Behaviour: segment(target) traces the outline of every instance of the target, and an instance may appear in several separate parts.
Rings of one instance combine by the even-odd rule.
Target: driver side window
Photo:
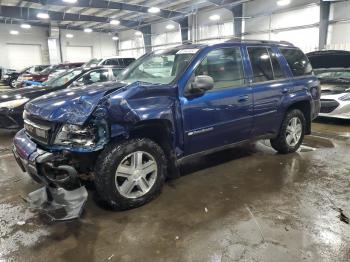
[[[214,50],[208,53],[207,57],[200,64],[195,71],[194,76],[206,75],[212,77],[214,81],[214,89],[220,89],[236,87],[241,86],[245,84],[245,80],[242,59],[241,52],[239,47],[234,47],[230,48],[223,48]]]

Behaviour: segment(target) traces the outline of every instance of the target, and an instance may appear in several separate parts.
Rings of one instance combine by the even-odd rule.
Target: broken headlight
[[[60,129],[54,141],[54,144],[58,145],[62,145],[67,146],[65,145],[76,146],[91,146],[95,144],[97,139],[96,135],[97,133],[96,129],[92,126],[82,126],[70,124],[64,124]]]

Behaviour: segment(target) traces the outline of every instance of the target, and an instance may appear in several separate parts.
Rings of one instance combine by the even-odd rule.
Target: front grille
[[[34,140],[41,143],[45,144],[49,144],[53,135],[55,128],[55,124],[49,121],[41,119],[35,116],[31,115],[29,115],[25,110],[23,115],[24,121],[24,127],[26,131],[27,134]]]
[[[330,113],[336,109],[340,104],[335,100],[329,99],[321,99],[321,108],[320,112],[323,113]]]

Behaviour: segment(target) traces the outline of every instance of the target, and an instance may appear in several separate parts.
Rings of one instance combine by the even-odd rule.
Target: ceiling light
[[[291,0],[278,0],[277,3],[278,6],[285,6],[290,4],[291,2]]]
[[[86,33],[91,33],[93,30],[90,28],[85,28],[84,31]]]
[[[68,34],[70,33],[66,34],[66,37],[69,38],[73,38],[75,36],[72,34]]]
[[[119,25],[120,23],[120,21],[118,20],[112,19],[111,21],[110,19],[110,24],[113,25]]]
[[[119,40],[119,37],[118,36],[114,36],[113,35],[112,40],[115,41]]]
[[[150,7],[148,10],[149,13],[159,13],[160,11],[161,10],[157,7]]]
[[[48,13],[38,13],[37,16],[37,18],[44,19],[49,19],[50,17]]]
[[[212,21],[217,21],[221,19],[220,15],[215,14],[210,16],[209,15],[209,19]]]
[[[29,24],[21,24],[21,28],[26,29],[30,29],[31,27],[31,25]]]
[[[136,31],[135,34],[137,36],[141,36],[143,34],[139,31]]]
[[[175,25],[171,24],[167,24],[169,25],[166,25],[166,29],[171,30],[175,28]]]
[[[19,33],[19,31],[15,30],[11,30],[9,33],[12,35],[18,35]]]
[[[73,4],[71,3],[75,3],[78,1],[76,0],[63,0],[63,2]]]

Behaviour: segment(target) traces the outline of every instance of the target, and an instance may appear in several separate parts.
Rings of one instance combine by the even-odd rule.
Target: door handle
[[[238,99],[238,103],[239,101],[240,103],[248,101],[249,97],[248,95],[244,95],[242,97],[241,95]]]

